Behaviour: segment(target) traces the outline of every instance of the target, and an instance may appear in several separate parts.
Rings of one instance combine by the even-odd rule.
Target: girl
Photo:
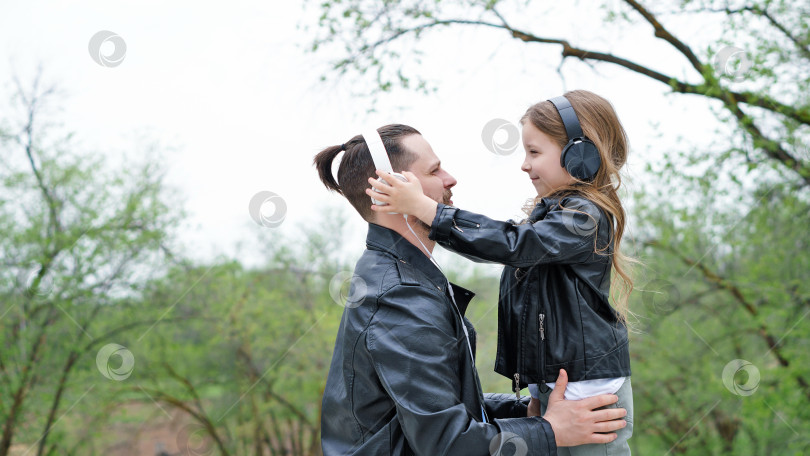
[[[524,210],[529,217],[521,223],[497,221],[484,216],[439,203],[424,195],[416,175],[403,172],[410,182],[403,182],[377,171],[391,186],[369,178],[371,185],[385,194],[366,192],[388,206],[372,205],[372,210],[411,214],[430,226],[429,238],[470,259],[504,264],[499,293],[498,347],[495,370],[513,381],[515,393],[528,384],[532,396],[528,415],[542,415],[560,368],[567,370],[570,380],[565,399],[580,399],[606,393],[620,396],[615,406],[627,409],[626,427],[618,431],[618,438],[607,445],[588,445],[558,450],[560,454],[631,454],[627,441],[632,434],[633,406],[626,321],[627,299],[633,284],[626,270],[632,260],[618,251],[625,226],[625,212],[617,192],[621,182],[619,171],[626,162],[628,147],[626,134],[610,102],[589,91],[578,90],[531,106],[520,120],[526,156],[521,169],[527,173],[538,195]],[[617,281],[616,296],[611,306],[611,281]]]

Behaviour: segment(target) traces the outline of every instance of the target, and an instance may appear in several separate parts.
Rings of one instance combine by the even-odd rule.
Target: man
[[[563,401],[567,376],[562,370],[544,417],[526,417],[528,397],[517,399],[511,395],[482,393],[474,362],[475,330],[463,315],[474,293],[449,282],[429,257],[435,245],[428,237],[429,227],[412,217],[371,211],[368,178],[375,176],[375,166],[363,136],[356,136],[347,143],[322,150],[313,161],[326,188],[342,193],[369,224],[365,251],[357,264],[339,330],[322,403],[322,444],[324,455],[490,455],[512,446],[514,454],[555,455],[557,446],[612,442],[616,434],[599,434],[623,428],[625,409],[592,410],[616,402],[616,395],[603,395],[581,401]],[[457,181],[444,170],[430,146],[415,129],[404,125],[388,125],[378,130],[395,171],[409,170],[419,179],[425,194],[439,202],[452,205],[452,189]],[[336,181],[331,173],[332,161],[343,152]]]

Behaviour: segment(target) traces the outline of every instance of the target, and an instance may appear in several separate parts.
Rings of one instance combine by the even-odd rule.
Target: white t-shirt
[[[619,377],[617,378],[610,378],[578,381],[574,382],[569,382],[566,387],[565,395],[564,396],[566,400],[579,400],[603,394],[614,394],[618,391],[625,381],[626,377]],[[539,390],[537,384],[529,384],[529,390],[533,398],[539,398]],[[545,383],[551,389],[555,388],[555,383]]]

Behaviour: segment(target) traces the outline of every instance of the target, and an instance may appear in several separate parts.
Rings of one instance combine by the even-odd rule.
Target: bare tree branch
[[[725,8],[721,10],[713,10],[717,12],[724,12],[729,15],[744,12],[751,12],[756,15],[764,17],[777,29],[795,45],[800,53],[806,58],[810,59],[810,48],[806,42],[804,42],[790,32],[783,24],[778,21],[768,12],[766,8],[761,8],[758,6],[747,6],[737,9]]]
[[[574,57],[584,61],[599,61],[614,64],[667,85],[676,93],[699,95],[719,100],[751,137],[755,146],[760,147],[769,158],[779,161],[789,169],[797,173],[805,186],[810,186],[810,165],[794,156],[784,148],[780,142],[767,136],[756,124],[752,118],[744,113],[739,104],[742,103],[764,109],[791,119],[801,124],[810,126],[810,109],[798,108],[779,101],[769,96],[745,91],[741,92],[730,90],[724,87],[706,71],[705,66],[688,46],[669,32],[650,11],[634,0],[624,0],[649,22],[654,28],[656,36],[665,40],[682,53],[704,80],[701,84],[688,83],[635,62],[612,54],[585,49],[573,46],[565,39],[542,37],[511,27],[498,11],[490,9],[501,22],[497,23],[480,20],[452,19],[439,19],[406,28],[401,28],[369,45],[360,46],[355,55],[340,62],[337,67],[345,70],[346,66],[355,61],[364,53],[371,55],[381,46],[409,34],[417,34],[425,30],[439,26],[460,25],[481,26],[505,30],[513,37],[522,41],[546,44],[554,44],[562,46],[562,58]]]
[[[674,36],[657,20],[657,18],[638,2],[634,0],[626,0],[624,1],[640,14],[646,21],[652,25],[655,31],[655,36],[663,39],[671,44],[683,54],[692,65],[695,70],[702,74],[704,70],[702,62],[698,58],[693,52],[690,47]]]

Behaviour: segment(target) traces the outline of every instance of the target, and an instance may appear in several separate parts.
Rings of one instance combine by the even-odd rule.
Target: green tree
[[[198,454],[320,455],[320,404],[345,298],[349,293],[353,265],[335,255],[341,244],[344,222],[339,213],[326,209],[321,212],[327,222],[314,228],[300,227],[301,242],[293,242],[277,230],[262,228],[255,244],[267,257],[266,265],[248,270],[235,261],[224,259],[208,265],[188,265],[172,268],[165,277],[150,283],[144,293],[142,313],[171,317],[173,324],[156,325],[149,334],[127,343],[138,360],[139,368],[127,383],[109,384],[109,395],[130,398],[146,405],[158,404],[168,410],[175,409],[188,416],[190,423],[177,434],[175,442],[166,442],[169,450],[176,443],[179,451],[192,450]],[[114,438],[100,436],[101,446],[108,448],[117,443]],[[112,427],[122,416],[106,421],[105,426]]]
[[[122,310],[122,297],[137,296],[144,277],[161,270],[160,254],[183,212],[169,202],[162,171],[150,162],[112,171],[99,156],[78,151],[71,134],[60,136],[48,113],[57,90],[42,83],[41,71],[28,89],[15,78],[16,92],[0,123],[0,162],[0,249],[2,261],[0,292],[2,304],[0,340],[0,456],[9,454],[13,440],[34,443],[37,455],[62,453],[49,437],[53,427],[74,401],[85,397],[95,386],[70,382],[80,360],[92,363],[97,351],[127,330],[150,323],[131,319],[119,325],[110,325],[105,315]]]

